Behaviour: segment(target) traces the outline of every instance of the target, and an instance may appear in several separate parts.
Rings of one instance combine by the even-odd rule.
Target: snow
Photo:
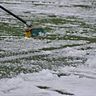
[[[96,96],[96,80],[91,78],[90,79],[86,77],[84,77],[80,78],[77,74],[75,77],[75,75],[71,73],[69,76],[64,76],[58,77],[54,72],[54,71],[47,70],[43,70],[38,73],[25,74],[21,73],[21,74],[13,78],[8,79],[4,79],[0,80],[0,96],[92,96]],[[69,69],[65,71],[71,71],[75,68],[71,68]],[[40,88],[37,86],[46,87],[44,90],[44,88]],[[60,92],[61,90],[62,94],[58,92],[59,90]],[[67,66],[66,70],[68,68]],[[57,89],[58,91],[56,91]],[[66,94],[67,92],[67,95]]]
[[[73,57],[73,60],[69,59],[68,62],[71,63],[79,63],[80,61],[80,65],[78,64],[79,65],[75,67],[69,66],[65,66],[67,65],[60,67],[60,65],[56,71],[45,69],[40,70],[42,71],[31,73],[26,73],[28,74],[21,73],[16,76],[17,77],[8,78],[4,78],[0,79],[0,96],[96,96],[96,58],[96,44],[92,43],[88,44],[89,41],[85,40],[54,40],[48,43],[47,44],[48,40],[39,40],[31,38],[32,39],[27,39],[23,38],[19,39],[16,36],[13,40],[13,36],[0,41],[0,49],[2,49],[0,53],[2,54],[6,54],[8,52],[13,52],[17,53],[17,55],[13,55],[2,57],[0,58],[0,62],[7,61],[5,62],[20,59],[27,57],[27,58],[32,56],[39,55],[49,55],[48,59],[54,57]],[[1,0],[0,3],[10,10],[18,15],[20,15],[25,18],[29,19],[34,18],[29,16],[33,15],[36,16],[41,14],[41,13],[46,15],[43,16],[50,15],[54,15],[63,17],[70,16],[79,17],[84,19],[82,20],[89,20],[89,24],[90,22],[94,23],[96,20],[96,14],[94,11],[95,9],[86,10],[86,8],[73,7],[75,6],[73,5],[86,5],[91,6],[91,0],[87,1],[88,0],[59,0],[61,1],[55,0],[26,0]],[[77,29],[75,29],[76,33],[72,34],[76,36],[87,37],[91,38],[96,35],[92,32],[84,34],[82,33],[84,28],[79,28],[79,24],[75,25],[70,24],[72,28],[78,27],[78,31]],[[4,12],[0,10],[0,19],[2,22],[2,19],[7,22],[10,22],[6,20],[12,17],[6,15],[6,17]],[[57,30],[54,34],[58,33],[62,35],[66,34],[71,36],[70,33],[65,33],[64,29],[61,28],[59,31]],[[81,46],[75,46],[71,47],[61,48],[60,47],[68,45],[77,44],[81,44]],[[55,27],[54,29],[59,26],[67,27],[69,24],[59,25],[49,24],[51,26]],[[24,67],[30,67],[35,65],[33,65],[27,64],[26,60],[21,62],[25,63]],[[49,48],[53,47],[58,49],[51,50],[47,50],[45,51],[41,49],[45,48]],[[40,61],[47,65],[47,61],[41,61],[43,60]],[[82,63],[83,59],[81,58],[88,59]],[[31,60],[31,63],[37,61],[35,60]],[[23,52],[28,52],[28,54],[23,54]],[[34,6],[37,4],[42,4],[38,6]],[[61,62],[58,64],[64,63],[66,62]],[[29,53],[31,52],[29,51],[35,51],[33,52]],[[51,62],[54,63],[54,61]],[[45,6],[42,5],[44,4]],[[6,18],[5,20],[3,19]],[[86,30],[89,32],[87,29]],[[21,52],[22,54],[19,53]]]

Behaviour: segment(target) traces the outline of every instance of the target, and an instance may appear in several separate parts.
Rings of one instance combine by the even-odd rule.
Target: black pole
[[[8,10],[2,6],[0,4],[0,8],[4,10],[5,11],[19,20],[28,26],[27,22],[13,13]]]

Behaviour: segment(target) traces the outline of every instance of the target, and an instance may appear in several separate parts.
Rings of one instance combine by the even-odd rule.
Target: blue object
[[[31,33],[32,37],[38,36],[42,34],[46,34],[45,33],[43,28],[32,28],[32,35]]]

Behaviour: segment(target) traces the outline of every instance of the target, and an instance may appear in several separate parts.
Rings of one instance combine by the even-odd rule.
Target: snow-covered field
[[[62,74],[62,76],[58,77],[54,72],[47,70],[43,70],[38,73],[28,74],[21,74],[16,77],[9,79],[4,79],[0,80],[0,96],[31,96],[96,96],[96,77],[90,75],[92,75],[88,69],[87,71],[87,75],[86,76],[86,71],[84,72],[83,72],[80,70],[82,73],[80,73],[80,77],[79,75],[78,77],[79,71],[78,69],[70,68],[65,68],[64,71],[66,70],[66,73]],[[72,71],[74,72],[69,72]],[[75,74],[72,74],[73,73]]]
[[[6,23],[18,27],[22,29],[23,25],[24,24],[18,23],[19,21],[2,10],[0,9],[0,96],[96,96],[96,38],[96,1],[92,0],[37,0],[0,0],[0,5],[2,5],[21,17],[26,20],[32,21],[39,20],[34,23],[40,22],[41,27],[42,26],[47,26],[50,30],[50,28],[53,30],[46,32],[46,36],[43,37],[43,36],[35,38],[25,39],[24,37],[12,36],[14,35],[8,36],[8,35],[7,31],[9,31],[10,27],[6,31],[7,26]]]

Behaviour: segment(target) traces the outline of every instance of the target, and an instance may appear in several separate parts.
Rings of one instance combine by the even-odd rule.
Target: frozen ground
[[[13,0],[0,0],[0,5],[4,6],[13,12],[26,20],[32,20],[36,25],[39,21],[39,25],[43,26],[47,26],[52,31],[48,31],[44,37],[43,36],[35,38],[26,39],[17,35],[13,36],[15,30],[10,30],[14,32],[12,33],[9,32],[10,26],[22,28],[25,27],[20,22],[0,9],[0,65],[0,96],[96,96],[96,40],[96,5],[96,1],[92,0],[50,0]],[[11,34],[11,36],[8,35]],[[9,30],[8,28],[9,25]]]

